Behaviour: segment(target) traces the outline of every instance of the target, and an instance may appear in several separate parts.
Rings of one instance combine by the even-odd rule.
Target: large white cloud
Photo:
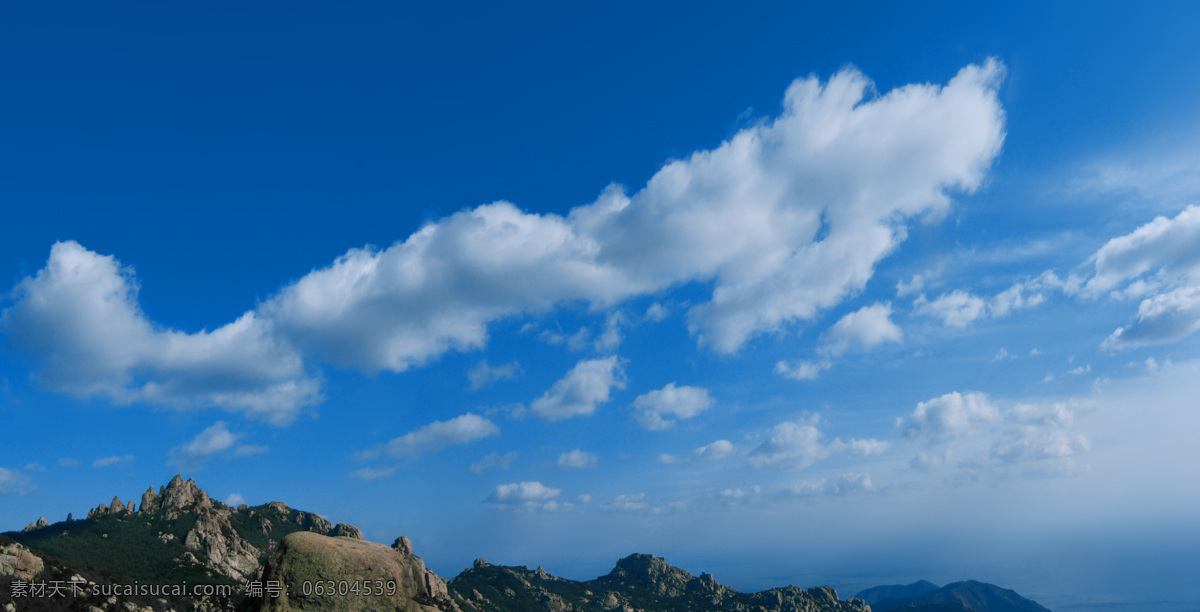
[[[578,416],[584,416],[592,414],[600,403],[609,401],[612,389],[625,387],[625,377],[620,358],[616,356],[580,361],[561,379],[557,382],[539,398],[532,402],[529,409],[532,413],[545,420],[552,421]]]
[[[599,308],[687,283],[711,284],[712,296],[687,312],[688,327],[701,343],[721,353],[734,353],[753,337],[817,315],[865,287],[879,261],[904,241],[908,221],[946,212],[953,192],[977,189],[1004,141],[1004,115],[996,95],[1004,67],[990,61],[963,68],[947,85],[913,84],[873,97],[871,81],[854,69],[840,71],[823,84],[815,77],[797,80],[787,89],[781,114],[742,130],[717,147],[668,163],[632,195],[619,186],[607,187],[595,202],[572,209],[566,216],[525,212],[505,201],[479,206],[437,221],[385,249],[352,249],[328,266],[308,273],[235,321],[211,332],[183,333],[149,322],[137,304],[137,281],[110,256],[97,255],[74,243],[55,244],[47,267],[19,284],[14,306],[3,314],[3,326],[17,348],[34,356],[46,387],[83,396],[102,395],[122,403],[137,401],[180,406],[209,405],[248,412],[279,424],[289,421],[298,407],[320,400],[319,381],[307,368],[323,362],[367,371],[405,371],[451,351],[476,350],[486,345],[490,322],[520,313],[545,311],[565,302],[583,301]],[[599,343],[610,350],[620,339],[616,321]],[[550,414],[555,408],[552,396],[541,404]]]
[[[711,407],[713,401],[707,389],[689,386],[677,387],[673,381],[660,389],[651,391],[639,396],[634,400],[635,418],[642,427],[651,430],[663,430],[674,426],[677,420],[691,419]]]
[[[946,465],[977,471],[985,468],[1046,460],[1065,459],[1081,454],[1091,448],[1090,440],[1072,427],[1075,413],[1086,406],[1079,402],[1023,403],[1003,407],[985,394],[977,392],[953,392],[920,403],[910,416],[897,422],[910,437],[923,443],[910,465],[923,469],[931,469]]]
[[[71,241],[54,244],[47,265],[34,276],[25,279],[16,286],[14,305],[3,313],[1,323],[13,346],[33,356],[38,366],[37,379],[48,388],[82,397],[100,395],[122,404],[138,401],[181,407],[208,405],[243,412],[276,423],[286,423],[296,416],[297,408],[320,400],[320,381],[306,373],[300,355],[274,333],[271,322],[251,312],[215,330],[189,333],[163,328],[148,320],[137,303],[138,285],[131,270],[120,265],[114,257],[96,254]]]

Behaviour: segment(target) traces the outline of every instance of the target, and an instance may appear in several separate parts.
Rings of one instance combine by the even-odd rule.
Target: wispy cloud
[[[380,447],[362,452],[357,455],[360,460],[369,460],[377,458],[382,454],[395,459],[415,458],[423,455],[435,453],[449,446],[466,444],[482,439],[499,435],[499,427],[487,418],[470,412],[446,421],[436,421],[404,435],[393,439]]]
[[[93,461],[91,465],[95,468],[102,468],[117,465],[124,465],[132,462],[135,457],[131,454],[120,456],[112,456],[100,458]]]

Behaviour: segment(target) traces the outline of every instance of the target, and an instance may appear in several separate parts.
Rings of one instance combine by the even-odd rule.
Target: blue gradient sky
[[[1200,453],[1193,444],[1200,427],[1200,69],[1199,10],[1185,2],[1138,9],[1084,3],[1001,5],[846,3],[834,8],[786,4],[529,4],[501,9],[462,3],[415,9],[386,3],[60,3],[10,2],[0,6],[0,428],[0,529],[17,529],[43,514],[56,521],[119,495],[128,500],[182,472],[222,501],[280,501],[358,526],[376,542],[407,534],[432,568],[449,578],[479,557],[586,580],[631,552],[649,552],[742,589],[830,583],[845,593],[878,583],[980,579],[1015,589],[1059,611],[1111,603],[1163,610],[1200,606]]]

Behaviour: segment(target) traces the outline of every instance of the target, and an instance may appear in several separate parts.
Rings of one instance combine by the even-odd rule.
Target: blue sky
[[[586,580],[631,552],[649,552],[742,589],[829,583],[844,591],[885,583],[972,578],[1000,583],[1060,610],[1111,602],[1199,602],[1200,498],[1197,397],[1200,363],[1200,50],[1197,8],[1180,2],[1141,9],[1075,4],[1001,6],[850,4],[844,6],[548,3],[499,8],[462,4],[416,9],[384,3],[181,4],[6,3],[0,10],[0,273],[5,285],[0,306],[0,528],[16,529],[44,514],[53,521],[184,473],[221,500],[280,501],[358,526],[376,542],[407,534],[434,570],[451,577],[479,557]]]

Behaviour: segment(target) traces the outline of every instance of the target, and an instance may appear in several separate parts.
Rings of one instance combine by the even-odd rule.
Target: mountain
[[[892,599],[897,600],[915,597],[937,590],[939,586],[926,580],[921,580],[908,585],[886,585],[869,588],[858,592],[855,597],[863,600],[872,606],[877,602],[884,599]]]
[[[828,587],[819,587],[806,590],[791,586],[754,593],[742,593],[716,582],[710,574],[703,573],[698,577],[668,564],[662,558],[644,554],[635,554],[620,560],[609,574],[590,581],[580,582],[555,577],[538,568],[496,566],[480,560],[448,583],[450,593],[464,612],[524,612],[534,610],[547,610],[553,612],[597,612],[618,610],[624,612],[732,612],[736,611],[787,612],[870,612],[870,608],[861,600],[840,601],[835,591]]]
[[[362,540],[358,528],[343,524],[333,525],[319,515],[292,509],[281,502],[233,508],[211,498],[191,480],[177,476],[155,493],[153,486],[142,495],[139,509],[132,500],[126,503],[115,497],[110,504],[99,504],[82,520],[69,519],[53,524],[41,518],[21,531],[4,533],[8,548],[42,561],[45,569],[35,573],[41,582],[59,581],[81,601],[102,603],[100,610],[112,607],[108,599],[155,610],[188,609],[201,604],[209,609],[232,609],[243,598],[239,590],[258,575],[267,557],[289,533],[304,531]],[[181,584],[235,587],[227,594],[195,597],[160,587]],[[10,596],[11,582],[29,579],[28,573],[0,572],[0,600]],[[113,585],[157,585],[153,592],[118,593]],[[51,598],[28,597],[19,608],[23,611],[42,602],[57,610]]]
[[[357,527],[333,523],[316,514],[293,509],[281,502],[233,508],[213,499],[192,481],[176,475],[167,485],[143,493],[139,505],[116,498],[89,511],[86,519],[51,523],[42,517],[19,532],[0,533],[0,612],[33,612],[69,609],[90,612],[260,612],[386,610],[396,612],[860,612],[895,610],[907,612],[1046,612],[1043,607],[1008,590],[971,580],[940,587],[925,582],[868,589],[861,594],[874,599],[873,606],[858,597],[843,601],[831,587],[802,588],[789,586],[746,594],[718,583],[709,573],[694,576],[656,556],[635,553],[618,561],[610,573],[585,582],[557,578],[538,568],[496,566],[481,560],[448,582],[426,567],[407,537],[397,538],[391,547],[364,541]]]
[[[873,612],[885,612],[893,610],[900,612],[1050,612],[1047,608],[1012,591],[990,584],[971,580],[953,583],[932,591],[913,597],[894,599],[887,598],[875,601],[871,604]]]

